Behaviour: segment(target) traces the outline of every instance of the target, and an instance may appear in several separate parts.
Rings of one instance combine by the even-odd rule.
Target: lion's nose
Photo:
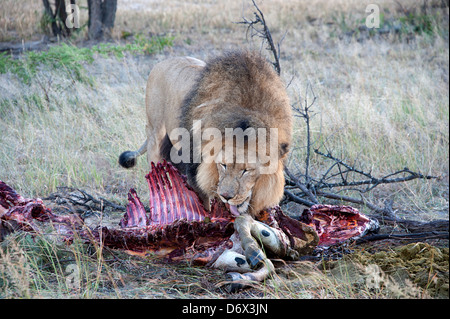
[[[221,193],[220,196],[227,201],[233,198],[233,196],[232,196],[228,193]]]

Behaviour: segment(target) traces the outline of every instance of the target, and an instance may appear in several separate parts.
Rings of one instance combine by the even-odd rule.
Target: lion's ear
[[[289,151],[289,144],[287,143],[281,143],[279,146],[279,156],[280,158],[284,158]]]

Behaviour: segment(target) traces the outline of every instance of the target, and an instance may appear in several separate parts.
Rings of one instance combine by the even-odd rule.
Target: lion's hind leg
[[[149,167],[151,170],[151,163],[155,163],[162,162],[164,157],[161,153],[162,148],[161,146],[164,140],[167,135],[166,130],[164,123],[149,123],[146,128],[147,136],[147,158]],[[170,157],[165,159],[170,161]]]

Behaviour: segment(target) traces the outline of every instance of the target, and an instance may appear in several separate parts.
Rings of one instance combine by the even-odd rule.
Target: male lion
[[[254,216],[265,208],[277,205],[283,196],[284,184],[283,165],[291,144],[292,126],[292,115],[289,100],[283,83],[270,64],[256,52],[231,52],[206,63],[192,57],[172,58],[159,63],[151,71],[146,87],[147,139],[138,151],[126,151],[120,155],[119,162],[122,166],[128,168],[135,165],[137,157],[147,152],[149,165],[165,159],[174,163],[188,178],[188,182],[200,195],[207,210],[211,199],[215,197],[230,205],[230,211],[236,215],[247,213]],[[210,134],[210,128],[226,135],[226,129],[240,129],[244,134],[244,143],[237,143],[238,135],[233,137],[231,155],[224,140]],[[276,152],[272,153],[268,146],[273,140],[273,135],[268,133],[271,128],[277,129]],[[173,159],[183,152],[189,152],[187,159],[179,163]],[[188,134],[189,142],[177,147],[184,132]],[[250,152],[256,150],[256,160],[250,160]],[[237,160],[240,151],[245,153],[244,160]],[[195,136],[201,136],[199,145],[195,145]],[[260,129],[266,130],[267,135],[259,135]],[[257,147],[250,143],[251,138],[255,138]],[[201,154],[200,162],[195,160],[196,155]],[[263,162],[263,155],[271,158]],[[263,170],[270,166],[275,168],[271,170]],[[266,145],[265,149],[260,147]]]

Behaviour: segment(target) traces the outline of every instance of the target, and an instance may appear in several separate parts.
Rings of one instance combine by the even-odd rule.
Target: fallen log
[[[429,232],[438,231],[445,232],[449,233],[449,220],[435,220],[428,222],[424,222],[413,220],[385,217],[383,217],[379,220],[385,224],[395,225],[396,224],[400,226],[409,232],[413,233],[422,232]]]
[[[46,47],[47,43],[47,42],[44,38],[41,40],[35,41],[31,41],[19,43],[6,42],[0,43],[0,52],[8,52],[12,54],[16,54],[21,53],[25,51],[38,50],[40,50]]]

